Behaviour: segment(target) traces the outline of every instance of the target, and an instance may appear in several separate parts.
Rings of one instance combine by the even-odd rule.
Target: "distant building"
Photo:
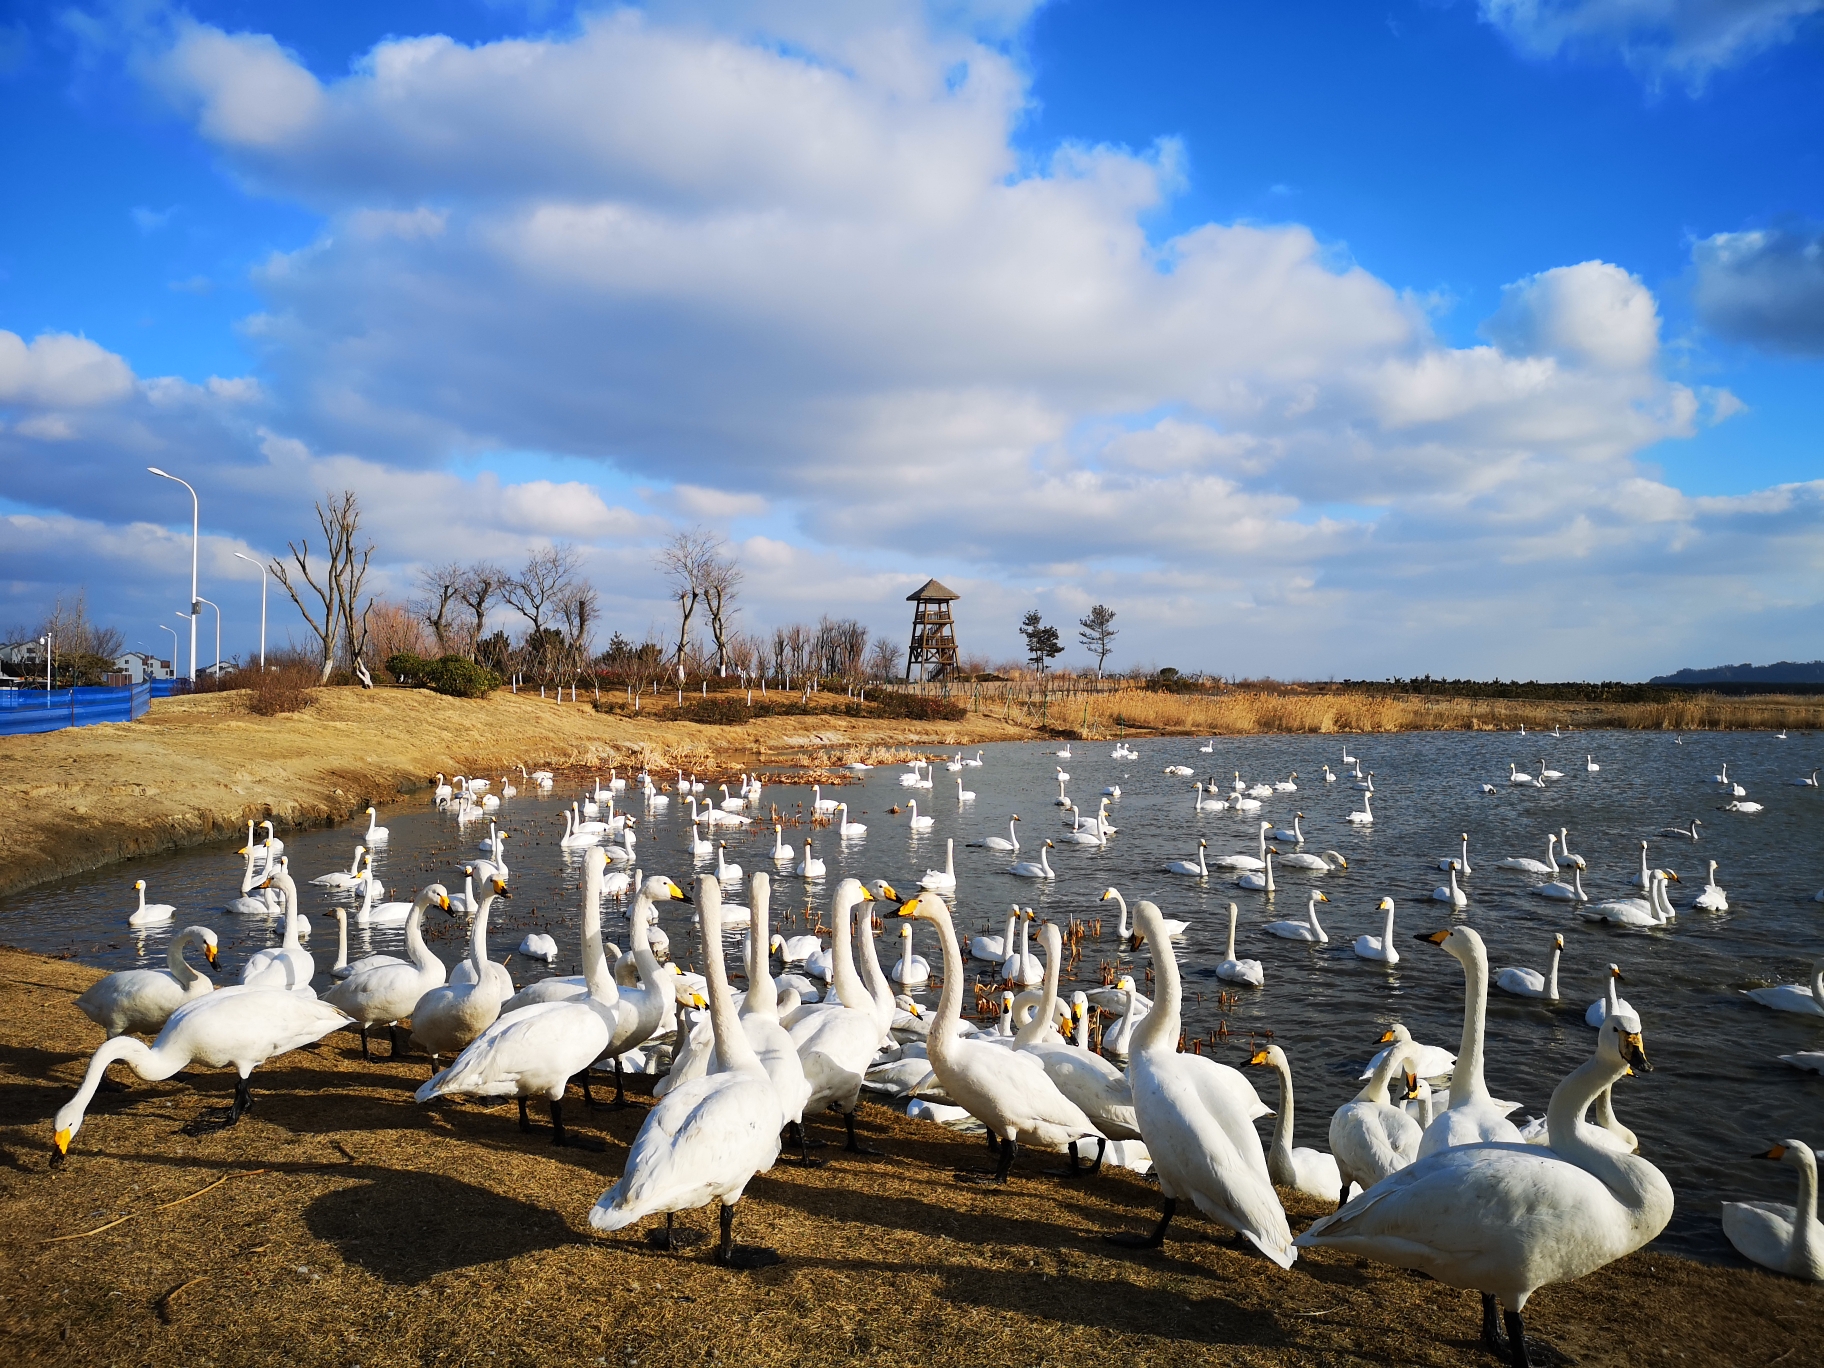
[[[38,639],[18,642],[0,644],[0,681],[10,685],[25,681],[35,680],[41,684],[44,676],[45,657],[43,644]]]
[[[115,673],[127,675],[127,682],[136,685],[150,680],[169,679],[174,678],[175,672],[171,663],[141,651],[130,651],[116,658],[113,663]]]

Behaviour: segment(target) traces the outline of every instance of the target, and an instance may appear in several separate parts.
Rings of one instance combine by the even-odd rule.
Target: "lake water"
[[[1793,1201],[1789,1171],[1748,1157],[1786,1135],[1824,1143],[1824,1079],[1778,1062],[1778,1054],[1824,1048],[1824,1021],[1772,1012],[1745,999],[1745,987],[1807,981],[1810,959],[1824,951],[1824,792],[1788,784],[1824,761],[1814,735],[1605,733],[1438,733],[1389,736],[1220,738],[1137,741],[1138,759],[1112,760],[1112,742],[1074,743],[1069,760],[1031,742],[986,747],[984,766],[960,772],[977,799],[963,806],[942,764],[929,794],[900,788],[899,769],[879,769],[835,791],[870,831],[850,841],[823,827],[809,832],[830,868],[826,880],[775,879],[774,914],[788,934],[816,920],[840,877],[888,878],[908,897],[925,869],[943,866],[945,838],[956,837],[958,929],[999,933],[1012,901],[1057,921],[1102,919],[1102,936],[1085,943],[1078,987],[1100,984],[1105,962],[1145,975],[1148,952],[1122,953],[1106,886],[1192,923],[1178,951],[1187,969],[1186,1033],[1206,1037],[1227,1025],[1214,1057],[1243,1065],[1250,1033],[1271,1032],[1293,1061],[1299,1143],[1325,1148],[1328,1116],[1348,1099],[1386,1024],[1403,1020],[1420,1041],[1457,1049],[1464,981],[1458,961],[1413,936],[1451,923],[1449,908],[1427,900],[1464,831],[1470,836],[1469,906],[1460,913],[1487,942],[1491,966],[1547,967],[1552,933],[1565,934],[1558,1006],[1490,993],[1486,1074],[1491,1091],[1539,1115],[1561,1077],[1590,1055],[1595,1035],[1582,1021],[1611,960],[1624,970],[1623,995],[1642,1016],[1653,1073],[1618,1084],[1614,1105],[1673,1183],[1679,1206],[1663,1243],[1686,1254],[1733,1259],[1718,1226],[1718,1202],[1748,1196]],[[242,863],[227,844],[132,862],[0,900],[0,939],[108,968],[161,963],[169,934],[195,921],[221,935],[225,983],[234,981],[247,954],[277,941],[277,925],[219,910],[237,893]],[[553,932],[562,952],[553,972],[577,972],[579,856],[559,848],[563,810],[585,782],[571,774],[549,796],[515,796],[502,806],[514,898],[495,904],[492,939],[497,960],[532,929]],[[1494,867],[1501,856],[1544,857],[1545,834],[1564,825],[1589,867],[1582,882],[1593,900],[1632,895],[1641,837],[1653,837],[1652,862],[1679,870],[1673,925],[1644,933],[1590,925],[1529,890],[1539,879]],[[455,890],[487,824],[459,826],[427,805],[384,813],[392,837],[375,862],[393,898],[437,879]],[[1276,895],[1242,891],[1214,870],[1207,883],[1163,873],[1167,859],[1194,858],[1200,836],[1212,855],[1254,851],[1258,817],[1286,825],[1301,811],[1307,851],[1340,850],[1350,867],[1324,876],[1280,868]],[[1110,814],[1119,831],[1103,849],[1058,845],[1050,854],[1055,883],[1009,877],[1011,857],[963,844],[1005,830],[1017,811],[1024,849],[1060,831],[1055,770],[1070,772],[1069,792],[1090,812],[1105,785],[1121,786]],[[303,881],[348,863],[360,828],[282,833],[315,931],[309,946],[325,971],[336,954],[332,898]],[[680,879],[714,865],[683,854],[691,825],[676,795],[667,809],[639,822],[641,866]],[[1260,814],[1194,812],[1192,779],[1161,773],[1177,763],[1226,789],[1235,770],[1252,783],[1297,776],[1298,791],[1266,799]],[[1236,988],[1216,980],[1231,899],[1240,905],[1238,955],[1265,963],[1264,988]],[[1318,909],[1330,943],[1303,945],[1262,934],[1266,921],[1302,916],[1313,884],[1332,900]],[[1380,897],[1397,900],[1397,967],[1357,959],[1353,938],[1381,931]],[[172,925],[141,935],[125,926],[140,876],[154,899],[179,906]],[[773,829],[761,821],[729,839],[729,859],[770,872]],[[1362,799],[1340,759],[1346,748],[1375,776],[1373,827],[1347,824]],[[675,959],[699,962],[689,908],[674,903],[663,912]],[[1712,778],[1725,763],[1765,812],[1731,814]],[[1712,858],[1732,909],[1720,915],[1689,910]],[[464,953],[463,921],[438,918],[432,945],[448,963]],[[350,957],[403,944],[400,929],[351,930]],[[764,793],[788,818],[809,811],[810,789],[781,782]],[[1544,789],[1509,787],[1508,762],[1536,774],[1542,759],[1565,775]],[[914,795],[937,822],[920,835],[886,809]],[[1658,839],[1660,827],[1701,818],[1702,841]],[[935,939],[921,924],[919,951],[941,972]],[[1272,1075],[1256,1070],[1261,1095],[1274,1104]],[[897,958],[897,938],[882,938],[883,962]],[[516,981],[543,973],[514,958]]]

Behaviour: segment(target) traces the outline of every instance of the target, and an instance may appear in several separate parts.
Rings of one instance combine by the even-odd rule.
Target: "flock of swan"
[[[406,955],[347,959],[347,909],[337,905],[338,956],[320,993],[290,861],[272,829],[245,846],[241,901],[284,919],[281,943],[249,957],[238,985],[217,988],[187,955],[218,967],[217,932],[197,924],[171,938],[166,969],[111,973],[76,1002],[108,1034],[52,1128],[61,1162],[113,1062],[156,1080],[197,1064],[237,1070],[233,1104],[207,1110],[185,1129],[195,1134],[232,1125],[254,1104],[249,1076],[267,1061],[343,1029],[386,1028],[398,1055],[404,1030],[431,1063],[416,1099],[513,1098],[529,1131],[528,1102],[547,1104],[552,1143],[599,1149],[602,1142],[565,1128],[564,1094],[601,1067],[663,1074],[620,1176],[588,1213],[593,1228],[611,1232],[663,1216],[655,1241],[669,1246],[676,1214],[719,1203],[718,1262],[752,1268],[775,1256],[733,1241],[733,1215],[747,1183],[795,1143],[804,1163],[806,1119],[834,1109],[844,1120],[849,1151],[860,1151],[853,1118],[864,1091],[911,1098],[910,1113],[985,1130],[994,1167],[957,1173],[958,1182],[1005,1184],[1021,1146],[1068,1153],[1078,1175],[1084,1146],[1154,1174],[1164,1206],[1149,1234],[1111,1233],[1114,1243],[1158,1247],[1186,1202],[1286,1270],[1304,1248],[1330,1247],[1412,1269],[1481,1295],[1486,1346],[1518,1366],[1527,1363],[1523,1309],[1537,1288],[1582,1277],[1653,1240],[1672,1216],[1673,1190],[1614,1111],[1613,1086],[1649,1069],[1641,1015],[1618,995],[1614,965],[1585,1019],[1598,1028],[1594,1051],[1556,1087],[1543,1119],[1518,1126],[1484,1079],[1489,989],[1557,1003],[1564,934],[1553,933],[1548,968],[1491,967],[1480,934],[1458,915],[1416,939],[1462,966],[1463,1028],[1455,1055],[1389,1028],[1356,1096],[1330,1118],[1328,1151],[1294,1145],[1293,1062],[1280,1043],[1254,1049],[1246,1063],[1274,1077],[1278,1108],[1269,1108],[1247,1073],[1183,1046],[1179,941],[1192,927],[1109,887],[1124,939],[1150,953],[1156,996],[1148,1000],[1129,976],[1095,993],[1060,994],[1063,941],[1048,921],[1032,954],[1033,912],[1014,907],[1001,934],[964,938],[956,927],[954,840],[908,900],[884,880],[841,879],[832,893],[830,938],[772,933],[774,882],[825,878],[824,864],[774,835],[773,872],[745,873],[697,830],[739,831],[759,809],[759,778],[698,808],[704,784],[679,774],[676,792],[691,805],[692,857],[716,862],[688,884],[639,871],[627,782],[613,775],[567,810],[561,848],[582,858],[581,974],[518,985],[488,949],[489,911],[512,877],[498,829],[463,868],[464,894],[427,884],[410,902],[380,904],[370,856],[389,839],[371,811],[353,862],[310,881],[404,924]],[[1764,1154],[1798,1169],[1797,1204],[1726,1203],[1723,1231],[1751,1261],[1798,1278],[1824,1279],[1813,1150],[1789,1138]],[[1666,888],[1679,876],[1641,860],[1640,897],[1591,903],[1580,885],[1584,864],[1563,828],[1546,834],[1546,860],[1516,854],[1493,862],[1588,921],[1624,928],[1659,928],[1677,916]],[[1286,826],[1254,820],[1254,850],[1168,862],[1163,874],[1272,893],[1274,864],[1319,876],[1349,868],[1340,851],[1303,852],[1301,812]],[[1263,801],[1297,793],[1296,776],[1249,786],[1237,773],[1228,791],[1196,783],[1193,811],[1257,814]],[[656,909],[680,901],[695,905],[702,974],[671,961]],[[1114,785],[1085,819],[1059,767],[1057,806],[1083,846],[1107,847]],[[466,821],[499,812],[486,781],[438,776],[438,802]],[[1824,957],[1809,983],[1757,990],[1749,996],[1772,1009],[1824,1017]],[[970,959],[1005,985],[1000,1022],[981,1027],[963,1016]],[[468,954],[447,972],[422,935],[429,915],[469,916]],[[1469,905],[1470,837],[1464,834],[1432,899],[1457,913]],[[1221,980],[1261,988],[1263,963],[1236,955],[1237,904],[1229,903]],[[1398,963],[1392,898],[1379,899],[1380,932],[1355,938],[1360,959]],[[1320,889],[1310,888],[1304,917],[1266,923],[1264,934],[1321,945]],[[1295,1237],[1277,1188],[1338,1204]],[[873,908],[899,916],[900,958],[882,970]],[[1372,825],[1373,778],[1344,750],[1361,795],[1353,826]],[[1009,859],[1009,876],[1053,881],[1046,839],[1036,860]],[[629,950],[605,940],[604,903],[622,902]],[[812,809],[856,836],[845,805],[815,791]],[[651,820],[670,801],[644,773],[635,782]],[[1727,909],[1714,864],[1695,909]],[[517,953],[549,963],[557,953],[551,937],[529,936]],[[1019,857],[1018,816],[1007,835],[971,843]],[[937,939],[938,968],[915,953],[915,924]],[[930,788],[935,765],[916,764],[900,782]],[[939,974],[938,1003],[928,1011],[911,996]],[[1091,1011],[1117,1016],[1092,1050]],[[1542,764],[1518,786],[1563,778]],[[528,784],[549,793],[552,775],[521,772]],[[1264,1145],[1255,1122],[1271,1115],[1273,1137]]]

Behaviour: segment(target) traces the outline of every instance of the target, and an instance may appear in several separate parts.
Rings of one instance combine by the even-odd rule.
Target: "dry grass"
[[[1809,729],[1824,726],[1824,698],[1772,696],[1735,698],[1701,695],[1677,702],[1608,704],[1373,695],[1238,691],[1214,697],[1135,690],[1054,701],[1051,717],[1096,737],[1114,736],[1118,730],[1171,734],[1354,733],[1527,728],[1543,731],[1559,724],[1584,729],[1604,728],[1664,730]]]
[[[954,724],[820,716],[769,718],[733,727],[600,715],[589,706],[500,692],[481,700],[452,699],[419,689],[314,689],[308,710],[267,717],[250,714],[245,690],[156,701],[144,719],[9,739],[0,748],[0,805],[8,814],[8,859],[0,869],[0,894],[140,854],[222,838],[268,815],[280,824],[324,824],[421,790],[437,771],[500,776],[515,766],[600,770],[648,766],[661,778],[677,767],[708,776],[759,764],[818,764],[907,747],[949,747],[1031,734],[981,717]]]
[[[1321,1252],[1284,1273],[1196,1217],[1182,1221],[1164,1253],[1129,1257],[1099,1239],[1104,1231],[1144,1229],[1157,1212],[1157,1189],[1127,1174],[1071,1185],[1037,1175],[1041,1160],[1023,1156],[1005,1194],[959,1188],[950,1171],[986,1160],[982,1143],[867,1106],[863,1137],[888,1154],[807,1171],[785,1162],[753,1182],[739,1210],[737,1238],[777,1248],[784,1264],[752,1275],[718,1270],[702,1251],[660,1254],[633,1232],[605,1239],[588,1231],[586,1211],[619,1172],[645,1109],[587,1113],[572,1093],[570,1119],[609,1142],[605,1155],[558,1149],[516,1130],[511,1106],[419,1108],[410,1100],[424,1061],[363,1063],[348,1035],[286,1057],[254,1075],[257,1109],[233,1131],[191,1141],[177,1131],[204,1104],[226,1102],[232,1076],[215,1072],[100,1096],[64,1168],[49,1170],[49,1116],[73,1088],[99,1034],[69,1003],[94,970],[0,950],[0,1196],[10,1217],[0,1235],[0,1326],[9,1362],[41,1364],[218,1365],[651,1364],[995,1363],[1000,1364],[1491,1365],[1477,1346],[1475,1297],[1400,1271]],[[1749,1270],[1705,1267],[1665,1255],[1638,1254],[1574,1285],[1543,1290],[1528,1308],[1540,1364],[1818,1364],[1824,1290]],[[1291,1197],[1295,1227],[1320,1210]],[[124,1218],[125,1223],[83,1238],[44,1243]],[[713,1230],[712,1212],[684,1223]]]

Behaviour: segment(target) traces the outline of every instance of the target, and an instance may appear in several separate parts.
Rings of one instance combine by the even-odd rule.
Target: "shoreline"
[[[738,1362],[758,1368],[828,1362],[1154,1363],[1487,1365],[1473,1294],[1334,1251],[1308,1251],[1285,1273],[1195,1214],[1181,1214],[1163,1251],[1134,1255],[1105,1244],[1102,1234],[1151,1227],[1160,1201],[1156,1185],[1119,1170],[1073,1184],[1041,1175],[1054,1157],[1025,1152],[1002,1193],[955,1184],[951,1171],[984,1163],[980,1141],[866,1102],[857,1128],[878,1159],[842,1155],[840,1124],[818,1118],[827,1166],[806,1170],[785,1158],[750,1184],[735,1226],[740,1240],[777,1249],[782,1265],[736,1274],[709,1263],[706,1245],[662,1254],[634,1230],[606,1238],[589,1231],[588,1207],[619,1174],[648,1102],[638,1079],[628,1109],[587,1111],[572,1089],[570,1124],[606,1143],[605,1153],[551,1147],[546,1129],[521,1134],[512,1103],[417,1106],[411,1092],[426,1074],[423,1056],[364,1063],[350,1032],[274,1060],[251,1077],[257,1107],[230,1131],[188,1139],[178,1127],[232,1091],[233,1071],[207,1070],[98,1097],[64,1167],[50,1169],[49,1115],[70,1096],[102,1034],[71,1003],[99,970],[0,948],[0,1194],[12,1217],[0,1235],[0,1324],[22,1362],[192,1364],[201,1338],[215,1364],[421,1365],[454,1348],[505,1365],[644,1360],[661,1344],[666,1362]],[[1527,1309],[1537,1363],[1621,1366],[1660,1361],[1674,1344],[1692,1362],[1818,1363],[1815,1331],[1824,1289],[1750,1268],[1702,1264],[1649,1247],[1575,1283],[1541,1289]],[[1295,1230],[1329,1208],[1282,1191]],[[711,1211],[682,1216],[685,1228],[714,1231]]]
[[[913,721],[831,714],[762,717],[731,726],[670,719],[662,702],[645,716],[500,692],[479,700],[452,699],[422,690],[333,688],[317,691],[307,710],[268,718],[250,714],[239,691],[161,700],[139,721],[78,728],[0,741],[0,798],[12,827],[11,857],[0,870],[0,896],[130,859],[243,835],[247,821],[271,819],[280,828],[330,825],[422,792],[437,771],[497,776],[515,768],[691,770],[706,778],[756,767],[818,769],[856,758],[887,761],[1003,741],[1211,735],[1352,734],[1549,726],[1696,729],[1713,726],[1824,727],[1824,698],[1695,699],[1682,704],[1603,704],[1238,692],[1210,698],[1139,691],[1021,701],[1010,694],[989,696],[959,721]]]

